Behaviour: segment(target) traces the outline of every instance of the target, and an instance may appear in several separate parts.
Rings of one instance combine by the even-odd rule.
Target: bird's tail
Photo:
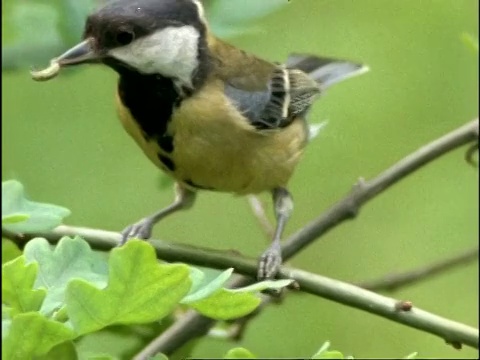
[[[288,58],[286,64],[287,68],[293,68],[301,70],[306,73],[317,82],[322,90],[329,88],[332,85],[344,80],[364,73],[369,70],[368,66],[350,61],[328,58],[323,58],[306,54],[291,54]]]

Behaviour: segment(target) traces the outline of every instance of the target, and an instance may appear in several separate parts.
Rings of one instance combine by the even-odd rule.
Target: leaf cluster
[[[234,273],[232,268],[222,272],[192,267],[185,264],[171,264],[159,261],[152,246],[143,240],[132,239],[126,245],[114,249],[108,254],[93,251],[85,240],[79,237],[64,237],[53,247],[45,238],[36,238],[28,242],[22,252],[10,241],[3,239],[5,262],[2,266],[2,355],[6,359],[53,358],[78,359],[81,341],[90,335],[113,328],[149,325],[158,329],[171,323],[174,319],[174,313],[194,309],[204,315],[217,320],[231,320],[247,315],[256,309],[261,301],[258,292],[268,289],[280,289],[290,284],[291,280],[265,281],[243,288],[229,289],[224,286]],[[7,181],[2,184],[2,227],[16,232],[47,231],[59,225],[70,212],[62,207],[30,201],[25,196],[22,185],[15,181]]]

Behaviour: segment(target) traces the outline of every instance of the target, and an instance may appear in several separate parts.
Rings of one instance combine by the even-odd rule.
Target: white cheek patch
[[[109,55],[127,64],[145,74],[159,74],[166,77],[176,78],[183,84],[191,87],[191,79],[193,71],[198,67],[198,45],[199,33],[193,26],[183,26],[181,27],[170,27],[164,28],[150,35],[138,39],[128,45],[110,50]]]

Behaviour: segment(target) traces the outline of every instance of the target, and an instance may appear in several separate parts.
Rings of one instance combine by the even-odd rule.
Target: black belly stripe
[[[157,142],[159,146],[164,152],[168,153],[172,153],[174,149],[174,140],[172,136],[165,134],[164,135],[158,138]]]
[[[173,151],[173,140],[171,136],[167,134],[167,128],[173,112],[181,103],[182,98],[176,89],[171,79],[155,75],[145,75],[132,71],[123,71],[120,76],[120,80],[118,86],[118,91],[122,102],[129,110],[132,116],[140,127],[146,140],[150,140],[154,139],[165,152],[169,153]]]
[[[160,161],[171,171],[175,171],[176,166],[172,159],[162,154],[159,154],[157,155]]]

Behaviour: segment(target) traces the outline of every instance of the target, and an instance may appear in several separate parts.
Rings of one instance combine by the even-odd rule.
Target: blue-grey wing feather
[[[249,91],[238,88],[226,82],[224,91],[226,95],[236,107],[238,111],[248,119],[253,124],[261,118],[266,106],[270,99],[270,90],[267,88],[261,91]]]
[[[262,90],[258,91],[254,91],[243,89],[228,82],[225,83],[225,93],[237,108],[249,121],[252,126],[259,130],[278,129],[290,125],[294,118],[299,115],[306,113],[319,89],[315,81],[309,78],[308,75],[299,70],[289,70],[280,66],[272,72],[269,84]]]
[[[249,121],[252,126],[259,130],[278,129],[290,125],[297,116],[305,117],[316,97],[330,86],[354,75],[362,73],[366,68],[362,65],[348,61],[298,54],[292,54],[288,59],[285,66],[280,65],[273,67],[270,79],[263,89],[254,91],[246,85],[244,81],[233,80],[225,82],[225,93],[236,107]],[[244,76],[243,80],[249,79]]]

